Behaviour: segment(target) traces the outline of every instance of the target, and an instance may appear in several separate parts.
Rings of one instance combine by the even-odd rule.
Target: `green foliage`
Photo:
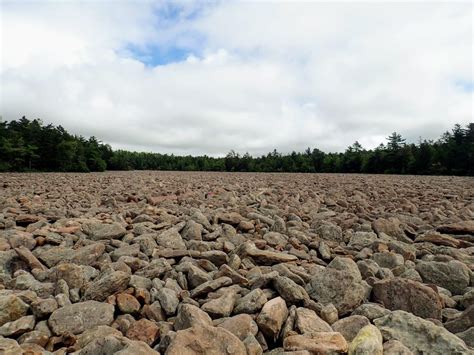
[[[223,159],[205,156],[179,156],[164,154],[118,150],[113,151],[110,145],[102,143],[94,137],[87,139],[83,137],[70,135],[61,126],[45,125],[38,119],[30,121],[24,117],[17,121],[5,122],[0,121],[0,171],[69,171],[82,172],[112,170],[157,170],[255,172],[317,172],[340,173],[382,173],[405,174],[464,175],[474,176],[474,122],[464,127],[456,124],[451,132],[446,132],[436,141],[420,140],[419,144],[407,144],[400,134],[393,132],[387,139],[387,145],[382,144],[373,150],[367,150],[357,141],[342,153],[326,153],[318,149],[307,148],[303,153],[293,152],[289,154],[283,154],[275,150],[259,157],[253,157],[247,153],[240,155],[232,149]]]
[[[87,140],[82,137],[73,136],[66,132],[61,126],[45,125],[38,119],[31,121],[23,117],[19,121],[0,122],[0,171],[73,171],[77,172],[104,171],[107,167],[106,161],[110,159],[112,152],[110,147],[99,142],[93,137]]]

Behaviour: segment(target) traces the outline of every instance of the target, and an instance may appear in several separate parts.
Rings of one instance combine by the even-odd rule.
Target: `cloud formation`
[[[473,5],[468,3],[393,3],[357,2],[353,3],[235,2],[210,3],[135,1],[111,1],[75,2],[2,2],[2,58],[0,76],[0,113],[7,121],[24,115],[60,125],[77,134],[94,135],[116,148],[184,154],[222,155],[231,150],[260,154],[276,149],[285,152],[315,147],[328,151],[341,151],[358,139],[367,149],[376,146],[391,132],[397,131],[412,141],[422,138],[436,138],[455,123],[467,124],[473,117],[472,27]]]

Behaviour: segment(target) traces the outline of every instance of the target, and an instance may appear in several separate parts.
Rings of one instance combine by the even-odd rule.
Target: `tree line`
[[[348,147],[343,153],[326,153],[316,148],[288,154],[282,154],[275,150],[265,155],[254,157],[247,153],[241,155],[232,150],[223,158],[205,156],[179,156],[167,154],[114,150],[94,137],[86,138],[68,133],[62,126],[46,125],[39,119],[31,120],[23,118],[7,122],[0,121],[0,171],[41,171],[86,172],[112,170],[157,170],[202,171],[271,172],[300,172],[361,173],[416,174],[451,175],[474,175],[474,123],[470,123],[464,127],[457,123],[450,132],[446,132],[437,140],[420,140],[417,144],[413,143],[408,144],[402,136],[395,132],[388,136],[385,144],[381,143],[376,149],[366,150],[357,142]]]

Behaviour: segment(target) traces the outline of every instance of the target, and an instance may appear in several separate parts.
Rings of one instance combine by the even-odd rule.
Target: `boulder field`
[[[189,354],[296,355],[319,354],[474,354],[474,179],[457,177],[321,174],[209,173],[132,171],[83,174],[59,173],[0,174],[0,354]]]

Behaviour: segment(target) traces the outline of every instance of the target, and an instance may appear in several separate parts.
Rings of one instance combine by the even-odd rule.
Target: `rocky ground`
[[[474,338],[474,182],[473,178],[296,174],[232,174],[218,173],[113,172],[92,174],[0,174],[0,354],[7,354],[259,354],[473,354]]]

